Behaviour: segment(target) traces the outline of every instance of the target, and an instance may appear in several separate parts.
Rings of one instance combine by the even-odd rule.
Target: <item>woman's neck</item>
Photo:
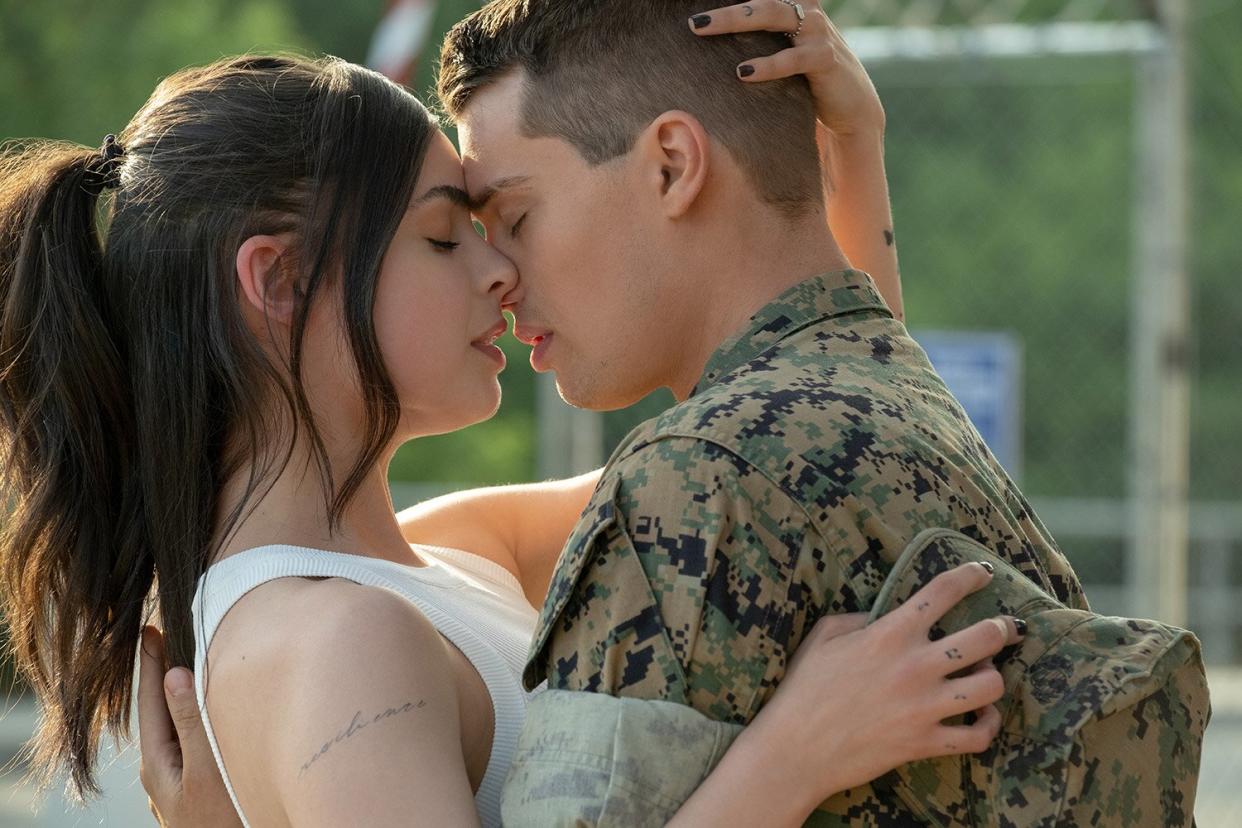
[[[255,547],[275,544],[292,545],[379,558],[416,566],[423,563],[402,536],[392,505],[386,474],[388,452],[369,472],[347,506],[336,531],[329,530],[323,479],[316,464],[310,461],[305,452],[297,451],[268,489],[267,484],[260,485],[243,508],[239,522],[227,538],[222,538],[223,522],[245,495],[246,484],[252,469],[247,463],[224,487],[218,511],[215,544],[226,541],[212,562]],[[347,458],[333,458],[333,469],[339,479],[353,464]]]

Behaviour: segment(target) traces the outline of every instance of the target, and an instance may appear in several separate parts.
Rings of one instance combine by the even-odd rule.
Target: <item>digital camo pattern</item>
[[[870,610],[901,551],[922,530],[941,527],[957,530],[986,546],[1050,596],[1071,609],[1087,609],[1078,578],[900,322],[894,321],[868,277],[854,270],[814,278],[791,289],[754,317],[748,330],[716,352],[691,398],[634,430],[618,448],[557,566],[525,675],[531,688],[546,676],[552,688],[685,703],[719,721],[742,724],[753,718],[783,675],[789,657],[816,619],[826,613]],[[825,802],[822,824],[899,824],[912,818],[903,799],[885,778]]]
[[[951,610],[933,630],[933,637],[954,632],[1001,613],[1023,618],[1029,627],[1024,640],[997,657],[1007,693],[997,705],[1003,720],[1001,733],[986,753],[912,763],[888,775],[883,781],[924,824],[996,826],[1178,826],[1191,825],[1203,735],[1211,712],[1199,641],[1187,631],[1148,620],[1107,617],[1064,606],[999,557],[960,534],[939,529],[921,533],[897,563],[870,613],[872,620],[894,609],[938,574],[968,561],[989,561],[995,568],[992,583]]]
[[[1105,617],[1065,607],[991,552],[958,533],[932,529],[920,534],[896,562],[871,612],[871,622],[897,607],[938,574],[967,561],[989,561],[996,570],[991,583],[955,607],[934,630],[934,636],[950,634],[998,614],[1016,614],[1029,621],[1026,638],[997,658],[1007,690],[999,703],[1004,727],[988,751],[976,756],[949,757],[905,765],[870,786],[830,799],[807,823],[811,825],[1058,826],[1173,826],[1191,824],[1202,739],[1210,713],[1199,643],[1191,633],[1151,621]],[[503,794],[503,816],[506,826],[654,826],[666,824],[719,760],[742,727],[713,720],[685,705],[552,689],[533,699]]]

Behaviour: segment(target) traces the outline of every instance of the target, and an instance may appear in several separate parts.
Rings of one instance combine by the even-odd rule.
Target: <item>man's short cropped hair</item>
[[[793,218],[823,204],[813,96],[803,76],[762,83],[743,83],[735,74],[738,64],[791,46],[784,34],[762,33],[701,37],[689,30],[688,18],[706,7],[701,0],[494,0],[453,27],[443,43],[438,88],[442,107],[457,120],[475,92],[514,69],[525,69],[528,84],[521,111],[523,132],[529,137],[558,137],[573,145],[589,164],[599,164],[628,152],[640,132],[664,111],[682,110],[694,115],[745,171],[763,200]]]

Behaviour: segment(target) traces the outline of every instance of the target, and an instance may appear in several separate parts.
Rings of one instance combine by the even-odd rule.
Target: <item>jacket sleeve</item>
[[[533,698],[502,795],[502,822],[510,828],[568,826],[664,826],[719,761],[742,727],[714,721],[685,706],[668,702],[618,698],[602,694],[549,690]]]

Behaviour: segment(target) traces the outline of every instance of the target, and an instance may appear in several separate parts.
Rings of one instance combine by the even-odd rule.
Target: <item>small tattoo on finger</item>
[[[895,239],[893,231],[889,229],[883,230],[884,236],[887,246],[893,246]]]
[[[965,657],[962,656],[957,648],[950,648],[949,650],[945,651],[948,658],[952,660],[961,660]]]
[[[745,16],[749,17],[753,15],[754,11],[750,5],[743,5],[742,8],[744,12]]]
[[[924,610],[929,606],[929,602],[924,601],[918,604],[917,609],[920,612]]]
[[[967,696],[963,694],[958,694],[954,696],[955,700],[966,700]]]

